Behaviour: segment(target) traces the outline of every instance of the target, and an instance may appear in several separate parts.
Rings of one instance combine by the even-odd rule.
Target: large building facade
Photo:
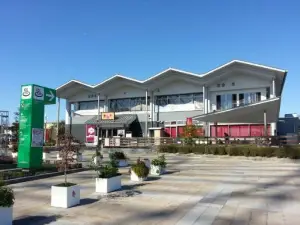
[[[131,132],[131,136],[153,136],[153,130],[161,128],[166,136],[177,137],[181,135],[187,118],[192,118],[194,123],[202,127],[204,136],[222,136],[226,133],[234,137],[251,136],[262,136],[268,127],[268,135],[276,135],[276,124],[279,114],[281,97],[287,71],[242,61],[235,60],[204,74],[197,74],[170,68],[155,75],[144,81],[135,80],[121,75],[116,75],[96,85],[89,85],[78,81],[72,80],[57,88],[57,96],[66,100],[66,114],[65,119],[66,125],[79,140],[86,141],[88,126],[96,125],[100,127],[102,137],[110,137],[119,135],[119,131]],[[98,118],[98,114],[111,111],[115,115],[114,120],[103,120]]]

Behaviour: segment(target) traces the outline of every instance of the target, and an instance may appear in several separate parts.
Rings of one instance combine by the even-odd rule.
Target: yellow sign
[[[104,120],[114,120],[115,118],[115,113],[113,112],[102,112],[101,115],[101,119]]]

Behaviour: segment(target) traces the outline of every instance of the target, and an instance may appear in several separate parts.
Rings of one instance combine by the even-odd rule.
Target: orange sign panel
[[[114,120],[115,118],[115,113],[113,112],[102,112],[101,115],[101,119],[104,120]]]

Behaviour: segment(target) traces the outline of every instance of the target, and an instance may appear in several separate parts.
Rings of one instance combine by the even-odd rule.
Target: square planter
[[[118,166],[120,167],[124,167],[128,166],[128,163],[126,159],[124,160],[123,158],[122,160],[118,160]]]
[[[138,177],[135,172],[131,169],[131,177],[130,175],[131,181],[135,181],[139,182],[147,180],[147,177]]]
[[[57,155],[57,160],[62,160],[62,156],[61,158],[59,152]]]
[[[51,154],[44,152],[43,153],[43,160],[45,161],[49,159],[49,155]]]
[[[165,173],[165,168],[163,168],[160,166],[151,165],[151,170],[150,171],[151,175],[161,175]]]
[[[18,157],[18,152],[12,152],[12,158],[14,159]]]
[[[0,207],[0,216],[1,220],[0,224],[3,225],[12,225],[13,221],[13,207]]]
[[[75,156],[74,154],[74,159],[78,162],[82,161],[83,157],[82,158],[82,154],[76,154]]]
[[[66,187],[52,186],[51,189],[51,206],[55,207],[68,208],[79,204],[80,202],[80,189],[79,185],[73,185],[75,186]]]
[[[121,188],[121,175],[119,175],[114,177],[108,178],[96,178],[96,192],[101,193],[108,193],[116,190],[120,190]]]
[[[150,170],[151,166],[151,161],[149,159],[145,159],[143,160],[147,168],[148,167]]]

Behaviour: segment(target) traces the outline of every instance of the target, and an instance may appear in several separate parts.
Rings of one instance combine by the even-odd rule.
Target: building
[[[76,80],[72,80],[57,88],[57,96],[66,100],[66,114],[65,118],[66,128],[71,130],[74,136],[83,141],[93,141],[93,136],[97,135],[95,125],[99,125],[100,137],[110,137],[119,135],[128,136],[157,136],[157,130],[163,135],[177,137],[182,134],[187,118],[192,118],[194,123],[202,127],[204,135],[222,137],[226,133],[233,137],[240,137],[259,136],[276,134],[276,125],[279,115],[281,98],[287,71],[271,67],[235,60],[230,62],[204,74],[197,74],[172,68],[163,71],[143,81],[130,78],[120,75],[116,75],[96,85],[90,85]],[[98,108],[102,118],[98,119]]]

